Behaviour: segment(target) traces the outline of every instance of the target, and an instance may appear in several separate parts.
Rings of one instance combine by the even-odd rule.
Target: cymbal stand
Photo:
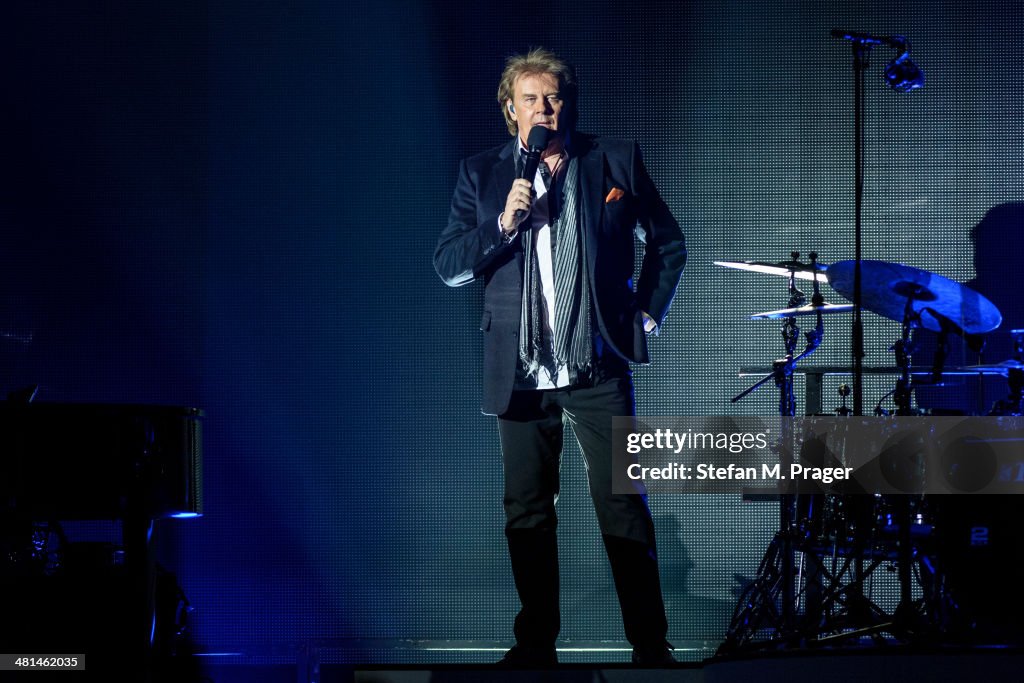
[[[933,358],[931,381],[932,385],[941,385],[945,363],[949,352],[949,330],[942,326],[937,336],[936,347]]]
[[[797,597],[795,586],[794,540],[800,538],[795,523],[796,495],[791,491],[780,494],[779,528],[759,566],[756,578],[744,591],[736,608],[725,641],[718,652],[722,654],[749,644],[758,631],[767,628],[773,633],[772,641],[799,639],[800,627],[796,618]],[[773,372],[730,400],[736,403],[773,378],[779,392],[778,414],[784,418],[796,416],[796,405],[793,382],[793,371],[797,362],[814,352],[820,344],[823,336],[823,320],[820,311],[816,313],[815,330],[806,333],[806,347],[796,356],[796,347],[801,332],[794,316],[787,316],[781,330],[786,352],[785,356],[773,362]],[[792,420],[782,419],[780,439],[780,460],[785,468],[792,462]],[[796,287],[795,266],[790,271],[788,309],[805,305],[808,297]],[[812,302],[817,306],[824,304],[817,278],[817,253],[811,252],[809,256],[814,274]],[[799,252],[791,252],[792,262],[798,264]]]
[[[913,350],[911,346],[911,330],[919,326],[920,314],[913,309],[914,298],[912,296],[907,298],[903,317],[901,338],[891,348],[895,352],[897,368],[901,371],[894,391],[895,415],[900,416],[909,416],[914,414],[912,407],[912,391],[910,371],[911,357]]]
[[[905,639],[916,635],[924,624],[923,615],[913,599],[913,569],[915,561],[920,563],[921,585],[936,588],[940,583],[934,579],[934,571],[913,541],[911,532],[913,517],[910,493],[892,495],[893,518],[898,526],[896,559],[899,585],[899,602],[887,629],[895,635]],[[912,407],[913,387],[910,374],[911,356],[914,352],[911,336],[912,330],[922,328],[921,319],[922,313],[929,314],[939,322],[938,348],[933,366],[932,380],[941,379],[949,333],[959,331],[959,327],[946,317],[928,307],[918,310],[914,308],[915,297],[923,292],[915,291],[909,293],[904,309],[901,338],[892,345],[900,375],[893,392],[896,416],[913,416],[918,414]],[[922,605],[927,609],[933,597],[927,587]],[[879,401],[874,414],[881,416],[886,414]]]
[[[919,414],[912,407],[913,390],[917,387],[911,381],[910,371],[912,354],[916,352],[916,345],[912,338],[912,331],[921,328],[921,314],[926,311],[940,321],[940,329],[935,357],[932,368],[932,382],[936,383],[941,380],[946,354],[945,350],[948,345],[948,333],[953,329],[958,329],[953,323],[940,314],[927,307],[917,311],[913,306],[915,299],[912,293],[907,299],[903,313],[901,337],[889,349],[894,352],[897,368],[900,372],[894,389],[879,400],[873,413],[877,416],[895,415],[900,416],[911,416]],[[882,403],[891,395],[896,409],[890,413],[882,408]]]
[[[823,336],[823,320],[820,311],[816,315],[816,325],[814,330],[805,334],[806,338],[806,347],[798,356],[794,356],[800,331],[794,316],[786,317],[782,330],[782,334],[786,351],[786,356],[773,362],[773,372],[763,377],[754,384],[729,401],[736,403],[770,380],[774,380],[780,392],[779,405],[780,416],[791,417],[796,415],[796,405],[793,387],[792,376],[796,363],[814,352],[820,344]],[[789,286],[790,298],[786,308],[796,308],[807,304],[806,295],[796,287],[795,278],[796,266],[790,269]],[[824,302],[819,286],[816,261],[818,253],[810,251],[809,256],[814,274],[812,302],[815,306],[822,306]],[[792,262],[797,263],[800,256],[799,252],[791,252]]]
[[[1009,369],[1008,377],[1008,381],[1010,389],[1010,393],[1007,400],[1011,407],[1012,415],[1019,415],[1024,414],[1024,371],[1018,368]],[[1015,359],[1019,361],[1024,361],[1024,330],[1013,330],[1015,337]]]
[[[1007,398],[995,402],[989,414],[999,416],[1017,416],[1024,415],[1024,370],[1017,367],[1009,369],[1007,378],[1010,391]],[[1024,329],[1015,329],[1010,331],[1014,338],[1014,360],[1024,363]]]

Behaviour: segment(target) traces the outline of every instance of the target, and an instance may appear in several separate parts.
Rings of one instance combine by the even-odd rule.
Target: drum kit
[[[985,614],[970,602],[970,590],[958,591],[956,550],[950,542],[964,501],[976,498],[868,493],[853,494],[781,492],[779,528],[752,581],[744,587],[719,655],[730,655],[758,649],[782,649],[873,642],[976,644],[986,639],[1021,645],[1020,627],[996,632],[985,628]],[[939,275],[905,265],[880,261],[844,261],[824,266],[813,251],[805,263],[795,251],[787,262],[715,261],[718,266],[789,279],[789,299],[785,308],[750,315],[751,320],[781,320],[785,354],[753,385],[732,399],[734,403],[773,379],[779,393],[779,413],[785,426],[796,413],[793,376],[799,363],[822,344],[825,316],[840,316],[854,311],[858,288],[862,308],[901,324],[901,336],[892,346],[896,365],[871,373],[896,375],[895,385],[874,410],[876,416],[915,416],[925,412],[914,407],[913,394],[919,386],[944,386],[943,375],[1001,376],[1008,381],[1008,395],[994,404],[988,414],[996,417],[1024,415],[1024,330],[1013,330],[1015,357],[993,364],[944,367],[950,336],[960,336],[970,348],[981,351],[986,335],[1001,326],[1002,314],[992,302],[969,287]],[[897,577],[895,609],[885,609],[870,593],[877,570],[887,570]],[[913,336],[918,329],[936,334],[935,357],[930,367],[912,367]],[[805,333],[806,345],[798,353],[799,319],[814,317],[814,329]],[[860,414],[846,407],[849,385],[839,388],[844,403],[832,415],[855,418]],[[849,303],[828,303],[821,291],[824,284]],[[814,283],[810,298],[796,287],[800,280]],[[887,397],[893,398],[893,410],[881,408]],[[886,571],[877,571],[879,583],[886,581]],[[855,362],[850,374],[859,372]]]
[[[1015,383],[1024,367],[1024,330],[1012,330],[1016,347],[1015,357],[995,364],[945,367],[949,335],[961,336],[970,348],[980,350],[984,343],[984,335],[998,329],[1003,319],[996,306],[981,294],[962,284],[937,274],[900,264],[881,261],[863,260],[860,268],[862,307],[890,320],[902,323],[903,333],[892,349],[896,355],[895,367],[882,371],[900,375],[896,389],[888,395],[895,396],[896,408],[891,414],[902,415],[919,414],[910,407],[914,388],[910,376],[927,374],[910,366],[911,332],[917,329],[933,332],[937,335],[935,358],[930,370],[931,381],[918,380],[917,385],[934,386],[941,383],[943,374],[968,375],[999,375],[1008,379],[1011,388],[1007,399],[994,405],[991,415],[1022,415],[1021,406],[1009,403],[1021,392]],[[738,270],[788,277],[790,299],[786,308],[749,315],[751,320],[783,320],[787,355],[773,365],[773,373],[732,400],[738,401],[772,377],[781,382],[780,371],[791,374],[796,362],[809,355],[819,346],[824,330],[822,316],[853,312],[854,303],[826,303],[819,283],[826,283],[839,295],[852,302],[855,296],[855,260],[842,261],[828,266],[817,262],[817,253],[809,253],[809,262],[801,262],[799,252],[792,252],[790,260],[776,263],[753,261],[714,261],[716,265]],[[794,356],[798,328],[796,318],[816,315],[817,323],[813,332],[807,333],[808,345],[801,354]],[[798,280],[813,281],[813,294],[810,301],[795,285]],[[784,416],[796,415],[794,408],[780,412]],[[890,414],[878,408],[876,415]],[[838,414],[850,414],[843,409]]]

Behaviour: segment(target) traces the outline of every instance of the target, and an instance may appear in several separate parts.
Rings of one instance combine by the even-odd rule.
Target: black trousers
[[[638,651],[664,652],[667,626],[657,564],[653,524],[643,488],[629,494],[612,493],[612,417],[636,415],[632,383],[627,369],[622,375],[603,378],[587,386],[556,390],[514,392],[509,411],[498,418],[504,463],[506,530],[513,572],[522,607],[515,620],[514,630],[519,647],[552,649],[560,627],[558,566],[555,504],[558,494],[564,423],[569,424],[580,445],[587,467],[590,492],[611,566],[627,638]]]
[[[632,380],[626,371],[625,376],[614,376],[577,388],[513,392],[509,410],[498,418],[504,469],[504,507],[506,514],[506,529],[555,528],[557,524],[555,505],[559,492],[559,476],[565,422],[569,425],[579,444],[587,467],[589,488],[602,534],[638,541],[654,546],[653,526],[644,490],[639,486],[635,494],[613,494],[612,489],[612,418],[616,416],[635,416]]]

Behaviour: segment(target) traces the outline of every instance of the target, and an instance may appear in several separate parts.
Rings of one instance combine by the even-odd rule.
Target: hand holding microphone
[[[516,178],[508,195],[501,223],[502,230],[508,234],[514,233],[529,214],[532,206],[533,196],[533,186],[531,182],[521,178]]]
[[[506,234],[511,234],[517,231],[519,226],[528,215],[532,207],[533,195],[533,180],[536,174],[542,152],[546,149],[553,132],[547,127],[536,125],[530,131],[527,142],[527,154],[522,171],[514,182],[506,201],[505,209],[501,222],[501,228]]]

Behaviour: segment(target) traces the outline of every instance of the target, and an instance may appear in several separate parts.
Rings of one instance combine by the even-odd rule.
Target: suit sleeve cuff
[[[501,239],[504,244],[510,244],[519,233],[518,227],[510,233],[505,232],[502,227],[501,222],[504,212],[502,212],[498,217],[497,221],[498,233]]]

